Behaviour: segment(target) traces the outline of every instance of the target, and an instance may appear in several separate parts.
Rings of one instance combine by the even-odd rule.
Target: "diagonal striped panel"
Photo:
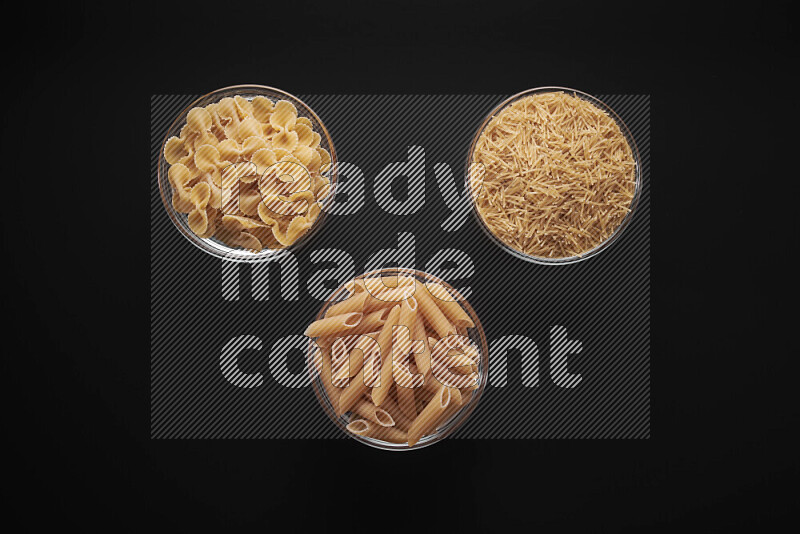
[[[352,215],[332,215],[319,234],[293,257],[265,266],[224,265],[186,242],[166,216],[156,185],[156,166],[161,143],[174,116],[196,97],[187,95],[158,95],[151,102],[151,436],[157,438],[342,438],[321,410],[307,381],[298,337],[320,308],[318,271],[333,267],[325,261],[349,258],[339,276],[361,272],[379,250],[404,246],[403,263],[424,270],[434,258],[470,259],[473,267],[448,280],[467,294],[498,354],[492,353],[499,384],[506,378],[503,388],[490,382],[479,407],[454,437],[493,439],[570,438],[649,438],[650,270],[650,184],[649,95],[598,95],[621,116],[633,133],[641,155],[644,185],[638,211],[629,228],[613,247],[591,260],[571,265],[551,267],[525,263],[498,249],[478,228],[461,193],[466,154],[476,128],[490,109],[506,97],[499,95],[300,95],[326,122],[341,160],[358,166],[365,178],[364,206]],[[402,178],[388,188],[374,189],[376,178],[393,162],[411,169],[424,165],[424,203],[399,214],[388,213],[379,206],[400,205],[406,197]],[[580,340],[581,352],[567,357],[566,369],[551,368],[551,341],[556,326],[557,341]],[[231,369],[230,355],[239,350],[235,380],[222,371]],[[360,186],[358,179],[347,185],[345,176],[342,190]]]

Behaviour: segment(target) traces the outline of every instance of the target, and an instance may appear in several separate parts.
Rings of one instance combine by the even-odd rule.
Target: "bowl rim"
[[[268,86],[256,84],[240,84],[219,88],[196,98],[178,113],[169,126],[161,143],[157,166],[157,181],[162,203],[172,223],[189,242],[207,254],[225,261],[240,263],[254,263],[277,260],[300,249],[313,239],[322,227],[336,196],[338,180],[338,159],[331,135],[323,122],[310,106],[296,96],[283,90]],[[285,96],[294,104],[300,104],[304,111],[314,119],[321,129],[330,150],[330,175],[331,189],[325,204],[318,218],[307,232],[293,244],[281,249],[264,249],[270,252],[251,253],[242,249],[232,249],[226,252],[219,251],[206,244],[206,238],[199,238],[178,220],[179,215],[171,204],[170,192],[166,191],[169,181],[166,174],[169,167],[164,156],[164,149],[167,142],[181,124],[185,123],[188,112],[202,102],[224,93],[244,91],[260,91]]]
[[[474,330],[478,337],[480,353],[479,383],[468,404],[461,409],[444,424],[437,433],[425,436],[411,448],[407,444],[398,444],[358,435],[349,432],[340,417],[336,415],[329,398],[320,383],[320,374],[315,371],[311,357],[316,345],[315,339],[310,339],[306,356],[307,370],[310,374],[312,388],[319,403],[328,417],[346,437],[380,450],[395,451],[399,452],[419,450],[444,440],[464,424],[472,414],[483,396],[488,381],[489,365],[489,349],[484,329],[475,311],[461,293],[445,281],[433,275],[417,269],[396,267],[371,270],[351,278],[351,280],[395,274],[422,277],[425,283],[430,282],[438,283],[454,293],[475,324]],[[327,309],[345,289],[343,283],[326,299],[316,316],[315,320],[321,319]]]
[[[497,245],[505,251],[522,260],[541,265],[565,265],[577,263],[596,256],[618,241],[619,237],[630,224],[638,208],[643,186],[643,180],[640,153],[634,137],[627,125],[611,106],[591,94],[572,88],[556,86],[542,86],[521,91],[505,99],[497,105],[485,116],[472,139],[467,156],[465,171],[465,191],[468,195],[472,213],[482,231]],[[560,258],[549,258],[530,255],[516,249],[503,241],[490,230],[478,211],[472,190],[471,179],[473,154],[479,138],[491,120],[506,107],[519,99],[536,94],[550,93],[561,92],[586,100],[608,114],[618,125],[631,149],[635,165],[635,188],[629,211],[615,230],[607,239],[580,255]]]

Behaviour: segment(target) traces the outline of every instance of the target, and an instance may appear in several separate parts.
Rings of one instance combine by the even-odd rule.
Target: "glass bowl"
[[[593,96],[571,88],[551,86],[531,89],[513,95],[496,106],[483,120],[472,141],[467,158],[465,177],[465,191],[469,191],[473,215],[484,232],[499,247],[518,258],[534,263],[546,265],[561,265],[574,263],[588,259],[607,249],[616,241],[629,224],[635,213],[641,195],[642,181],[642,172],[639,151],[630,130],[612,108],[600,100]],[[494,234],[484,221],[475,203],[471,181],[473,156],[478,140],[489,123],[497,114],[508,106],[521,99],[533,95],[554,92],[561,92],[587,101],[606,113],[617,123],[631,149],[635,165],[635,188],[629,211],[612,235],[595,247],[577,256],[553,258],[544,257],[527,254],[509,245]]]
[[[335,410],[322,383],[322,379],[313,362],[316,345],[313,339],[309,344],[308,359],[308,368],[312,378],[312,387],[321,406],[327,415],[339,429],[349,437],[366,445],[383,450],[403,451],[420,449],[442,441],[463,425],[478,405],[488,380],[488,345],[482,326],[474,310],[464,298],[451,286],[437,277],[417,270],[400,268],[389,268],[372,271],[358,276],[354,280],[387,276],[409,276],[424,283],[438,283],[452,293],[475,324],[474,328],[465,328],[465,334],[477,346],[480,358],[477,387],[468,400],[464,395],[463,406],[444,423],[440,423],[432,433],[421,438],[412,448],[406,443],[394,443],[355,434],[347,430],[346,426],[355,418],[350,411],[341,416],[336,415]],[[348,291],[343,286],[336,289],[323,305],[315,320],[323,318],[328,308],[347,297]]]
[[[322,225],[329,207],[334,200],[338,175],[337,168],[337,158],[333,143],[329,133],[322,121],[314,111],[297,97],[275,88],[258,85],[237,85],[216,90],[197,99],[180,112],[172,123],[162,143],[158,164],[158,184],[163,204],[172,222],[188,241],[207,253],[226,260],[238,262],[257,262],[275,258],[300,247],[309,241]],[[168,177],[169,163],[165,160],[164,149],[168,139],[179,136],[181,130],[187,122],[187,114],[193,107],[202,107],[219,102],[222,98],[240,96],[250,100],[258,96],[264,96],[275,102],[279,100],[287,100],[295,106],[298,118],[304,117],[311,121],[314,131],[321,136],[319,146],[329,152],[331,161],[327,171],[320,174],[330,179],[330,194],[320,202],[322,209],[318,217],[311,227],[296,241],[289,246],[278,249],[265,248],[258,252],[232,247],[213,237],[209,238],[198,237],[189,227],[187,214],[178,212],[172,204],[172,187]]]

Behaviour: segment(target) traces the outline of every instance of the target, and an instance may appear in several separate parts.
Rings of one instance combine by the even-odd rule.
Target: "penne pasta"
[[[457,329],[466,328],[473,328],[475,324],[461,305],[455,299],[448,290],[438,283],[428,282],[425,285],[437,305],[444,314]]]
[[[450,388],[445,387],[441,387],[438,391],[416,418],[409,429],[407,437],[409,446],[412,447],[425,435],[435,427],[437,421],[440,419],[451,400]]]
[[[390,395],[383,401],[381,408],[390,414],[395,422],[395,426],[399,429],[407,432],[416,415],[412,417],[407,416],[401,409],[393,397]]]
[[[357,333],[370,332],[380,330],[385,323],[391,308],[382,308],[364,316],[360,325],[353,330],[353,333]]]
[[[336,334],[342,334],[348,332],[360,324],[363,317],[363,313],[346,313],[346,314],[331,316],[315,321],[309,325],[304,334],[309,337],[330,336]]]
[[[393,328],[390,336],[391,344],[387,351],[388,355],[382,353],[381,379],[380,384],[373,389],[372,397],[376,405],[380,406],[388,394],[393,383],[396,368],[401,366],[396,364],[402,357],[406,358],[411,350],[410,327],[415,324],[417,301],[412,297],[404,301],[392,311],[399,309],[398,316],[396,323],[397,328]],[[398,334],[404,336],[405,340],[402,344],[397,341]],[[409,384],[414,379],[408,379]],[[402,332],[396,331],[402,328]]]
[[[385,427],[395,426],[395,422],[391,414],[383,409],[376,406],[370,401],[363,399],[353,406],[352,411],[368,420]]]
[[[401,411],[408,417],[414,419],[417,415],[414,389],[397,385],[398,404]]]
[[[365,361],[371,360],[372,357],[378,350],[377,338],[380,332],[375,332],[354,336],[348,336],[350,343],[348,344],[344,338],[337,338],[332,349],[334,382],[343,381],[356,375],[362,367]]]
[[[408,439],[406,433],[395,428],[391,427],[385,427],[371,423],[363,419],[357,419],[346,426],[347,430],[354,434],[366,437],[369,437],[393,443],[405,443]]]
[[[454,300],[443,299],[454,294],[447,284],[432,283],[428,287],[418,280],[418,275],[408,276],[399,273],[354,279],[342,284],[348,295],[344,300],[329,304],[322,318],[309,325],[305,334],[316,339],[318,349],[313,361],[319,369],[324,388],[337,416],[348,418],[347,430],[353,434],[394,443],[406,443],[411,447],[449,421],[473,398],[478,387],[480,356],[477,346],[469,337],[469,330],[478,322]],[[194,195],[196,205],[207,203],[207,190],[201,187]],[[205,120],[198,114],[196,121]]]
[[[423,284],[416,284],[417,290],[414,295],[419,304],[420,312],[440,338],[448,336],[457,332],[452,324],[436,304],[427,289]]]
[[[364,367],[355,378],[354,378],[340,396],[339,405],[339,411],[338,415],[341,415],[349,409],[368,388],[368,384],[364,380]],[[380,352],[381,364],[381,370],[385,363],[386,355],[391,352],[391,346],[392,328],[396,323],[400,310],[400,306],[396,306],[390,312],[377,340]]]
[[[423,343],[423,351],[419,353],[414,354],[416,366],[423,375],[427,375],[429,373],[431,366],[431,350],[429,341],[426,332],[423,320],[421,314],[418,314],[415,322],[415,332],[414,339],[420,339]]]
[[[346,299],[331,306],[326,313],[326,317],[327,317],[356,312],[363,312],[365,301],[368,295],[365,292],[352,295]]]

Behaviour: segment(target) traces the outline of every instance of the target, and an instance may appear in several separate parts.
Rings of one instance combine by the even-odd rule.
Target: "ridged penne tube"
[[[448,359],[444,363],[449,368],[460,374],[467,374],[473,372],[474,362],[467,356],[460,353],[450,354]]]
[[[477,370],[477,363],[464,354],[465,348],[473,345],[470,339],[456,335],[452,335],[435,342],[432,346],[432,373],[440,382],[446,385],[459,388],[464,387],[472,383],[477,375],[473,372]],[[462,367],[469,365],[469,369],[457,370],[453,367]]]
[[[396,388],[398,399],[398,405],[401,411],[408,417],[413,419],[417,416],[415,400],[415,389],[404,387],[397,384]]]
[[[456,300],[448,290],[438,283],[429,282],[424,285],[428,290],[434,301],[451,323],[457,328],[473,328],[475,324],[464,309]]]
[[[423,351],[419,353],[414,353],[415,362],[421,374],[428,375],[431,368],[431,350],[421,314],[418,314],[415,322],[414,339],[418,339],[423,341]]]
[[[451,404],[459,407],[462,406],[463,401],[461,393],[458,388],[449,388],[451,397],[450,405]]]
[[[367,294],[362,292],[362,293],[349,296],[348,298],[330,306],[326,312],[326,316],[330,316],[354,312],[362,312],[364,307],[364,301],[366,300]]]
[[[349,409],[361,396],[368,388],[364,375],[364,369],[362,369],[344,390],[340,399],[340,415]],[[380,349],[381,371],[386,361],[386,356],[391,353],[392,329],[398,319],[400,311],[400,306],[395,306],[390,312],[382,329],[378,337],[378,344]]]
[[[346,291],[347,291],[352,295],[365,292],[367,291],[365,286],[364,279],[354,279],[347,282],[343,285]]]
[[[440,338],[456,333],[456,329],[436,304],[424,284],[416,283],[417,290],[414,295],[419,304],[420,312]]]
[[[379,350],[377,339],[379,335],[379,330],[368,334],[354,335],[350,335],[343,337],[337,337],[333,342],[331,351],[334,363],[334,376],[336,382],[346,384],[348,379],[356,375],[361,369],[365,360],[370,360]]]
[[[347,430],[354,434],[381,440],[393,443],[403,443],[407,441],[406,433],[392,427],[383,427],[367,421],[363,419],[359,419],[350,423],[346,426]]]
[[[408,444],[411,448],[424,436],[434,429],[437,421],[439,420],[451,401],[450,389],[442,386],[413,422],[408,432]]]
[[[433,372],[433,368],[429,372],[424,375],[424,382],[420,394],[426,393],[431,394],[437,391],[443,386],[442,382],[438,378]]]
[[[354,331],[354,333],[364,333],[378,330],[383,327],[390,311],[390,308],[384,308],[370,313],[364,316],[362,322]],[[361,295],[352,298],[358,299]]]
[[[393,329],[390,336],[391,344],[387,351],[389,354],[383,354],[384,345],[381,345],[382,353],[382,359],[380,384],[373,388],[372,397],[375,404],[379,407],[387,396],[394,381],[396,363],[401,357],[406,357],[411,350],[410,330],[409,326],[414,324],[416,316],[417,304],[415,299],[409,298],[396,307],[399,311],[395,325],[400,329],[404,329],[405,339],[403,343],[397,343],[397,329]],[[389,324],[387,319],[385,326]]]
[[[364,309],[368,312],[374,311],[382,308],[394,306],[413,296],[414,290],[414,286],[404,286],[385,290],[370,294],[365,303]]]
[[[344,314],[328,317],[315,321],[309,325],[304,334],[309,337],[327,336],[346,333],[359,325],[363,317],[363,313],[348,313]]]
[[[456,413],[462,409],[464,403],[461,397],[459,390],[454,388],[450,388],[451,398],[451,402],[436,422],[435,427],[437,430],[448,422]]]
[[[386,398],[381,406],[381,408],[388,412],[392,416],[395,423],[395,427],[405,432],[407,432],[416,416],[410,417],[403,412],[394,398],[391,395]]]
[[[414,337],[417,313],[417,302],[415,298],[411,297],[401,303],[401,312],[398,320],[398,324],[394,331],[393,344],[393,353],[394,363],[392,373],[393,379],[398,387],[398,396],[401,389],[414,388],[422,386],[423,374],[414,375],[410,371],[412,355],[424,351],[424,343]]]
[[[352,407],[351,411],[370,421],[385,427],[390,427],[395,425],[395,422],[393,418],[389,413],[366,400],[361,400]]]
[[[367,384],[365,382],[365,370],[368,366],[364,366],[348,384],[341,393],[337,407],[336,413],[339,417],[346,412],[361,398],[363,394],[368,388]]]

